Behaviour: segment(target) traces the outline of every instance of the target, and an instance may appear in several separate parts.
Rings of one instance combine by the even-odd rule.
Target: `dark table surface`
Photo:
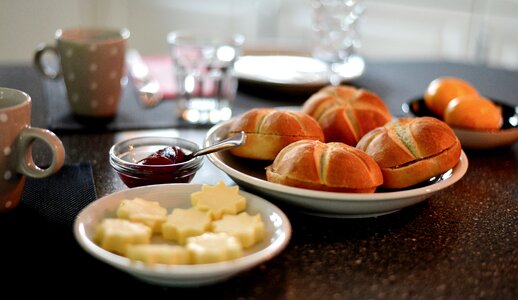
[[[292,208],[281,206],[292,222],[293,234],[290,243],[280,255],[223,283],[197,288],[167,288],[144,283],[95,259],[80,248],[73,238],[72,228],[56,228],[34,217],[35,234],[39,236],[34,244],[29,241],[36,238],[25,232],[28,243],[0,236],[0,260],[11,262],[0,268],[2,275],[1,292],[15,291],[19,294],[31,291],[45,295],[64,295],[64,285],[75,293],[101,296],[105,294],[123,295],[143,292],[150,296],[167,295],[176,299],[209,297],[213,299],[501,299],[518,299],[518,143],[508,148],[486,151],[466,151],[469,161],[468,172],[459,182],[418,204],[384,216],[361,219],[331,219],[306,215]],[[435,78],[444,75],[459,76],[473,83],[482,93],[518,106],[518,72],[469,65],[441,62],[368,62],[365,75],[351,83],[372,90],[385,100],[394,116],[401,116],[401,104],[411,98],[421,95],[428,83]],[[110,167],[107,153],[110,146],[118,139],[147,132],[57,132],[66,149],[66,164],[89,161],[92,165],[97,196],[101,197],[126,188]],[[0,69],[0,86],[20,89],[31,95],[33,100],[33,126],[46,127],[49,104],[41,81],[30,65],[2,65]],[[306,90],[297,95],[242,85],[236,103],[236,113],[258,106],[300,105],[308,95]],[[207,160],[193,182],[213,184],[220,180],[231,183],[230,179]],[[183,128],[161,128],[163,134],[178,135],[201,143],[208,128]],[[16,233],[16,222],[10,212],[0,216],[3,229]],[[44,152],[34,154],[44,162]]]

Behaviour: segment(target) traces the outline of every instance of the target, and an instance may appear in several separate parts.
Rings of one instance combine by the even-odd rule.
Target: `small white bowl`
[[[287,245],[291,237],[292,232],[290,222],[284,213],[274,205],[259,197],[243,191],[238,192],[247,199],[247,207],[246,211],[250,214],[260,213],[265,224],[266,236],[263,241],[246,250],[243,257],[233,260],[217,263],[193,265],[165,265],[161,264],[147,265],[107,251],[96,244],[93,240],[97,224],[103,219],[109,217],[115,217],[116,210],[122,200],[139,197],[152,201],[157,201],[170,212],[174,208],[179,207],[184,208],[191,207],[190,196],[193,192],[201,190],[202,184],[161,184],[141,187],[120,191],[101,198],[93,202],[82,210],[77,216],[74,226],[74,235],[81,247],[90,254],[100,260],[149,283],[167,286],[197,286],[209,284],[224,280],[241,272],[254,267],[272,258],[281,252]]]

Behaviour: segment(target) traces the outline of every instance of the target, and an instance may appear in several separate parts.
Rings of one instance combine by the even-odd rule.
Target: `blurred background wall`
[[[31,62],[34,49],[41,42],[51,43],[56,28],[80,26],[98,26],[125,27],[131,30],[130,47],[137,49],[145,55],[162,54],[167,52],[166,36],[169,31],[184,28],[209,28],[223,31],[244,33],[248,39],[245,49],[311,51],[311,0],[110,0],[0,0],[0,63]],[[368,59],[385,60],[440,60],[487,64],[510,69],[518,69],[518,0],[365,0],[367,10],[360,25],[362,40],[361,54]]]

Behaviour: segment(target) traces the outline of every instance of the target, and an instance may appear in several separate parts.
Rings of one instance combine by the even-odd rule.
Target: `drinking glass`
[[[342,80],[356,77],[363,73],[365,63],[362,58],[357,52],[361,45],[361,40],[358,27],[361,17],[365,11],[365,5],[363,0],[312,0],[313,19],[312,26],[314,36],[313,57],[325,62],[328,64],[332,72],[331,83],[337,84]]]
[[[232,105],[235,98],[238,82],[234,72],[234,64],[240,54],[241,47],[244,42],[244,37],[239,34],[224,36],[208,32],[192,31],[173,31],[168,36],[168,40],[175,78],[178,89],[178,114],[181,119],[193,124],[213,124],[230,119],[232,115]]]

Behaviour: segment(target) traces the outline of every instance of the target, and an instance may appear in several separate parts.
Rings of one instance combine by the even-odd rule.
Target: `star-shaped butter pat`
[[[225,215],[219,220],[212,222],[212,232],[225,232],[237,238],[245,248],[247,248],[264,239],[265,235],[265,226],[261,218],[260,214],[250,215],[245,212],[243,212],[237,215]]]
[[[128,246],[136,244],[149,244],[151,239],[152,232],[150,227],[140,223],[135,223],[124,219],[106,218],[97,226],[94,239],[101,247],[108,251],[124,255]]]
[[[132,245],[128,246],[126,255],[129,259],[141,261],[147,264],[190,264],[190,255],[188,250],[184,247],[175,245],[161,244],[140,244],[138,245]]]
[[[161,232],[161,225],[166,219],[167,210],[165,208],[161,207],[159,203],[155,201],[150,201],[139,198],[136,198],[132,200],[123,200],[119,206],[117,210],[117,216],[122,219],[127,219],[134,222],[139,222],[144,224],[152,228],[153,232]]]
[[[177,241],[178,243],[183,245],[188,237],[200,235],[209,230],[211,222],[211,218],[208,212],[201,211],[193,208],[187,209],[175,208],[170,215],[167,216],[166,222],[162,224],[162,234],[164,239]]]
[[[201,264],[218,262],[235,259],[241,257],[243,254],[242,246],[238,239],[226,233],[213,233],[209,232],[198,236],[188,238],[186,247],[191,255],[192,263],[197,264]]]
[[[191,201],[194,207],[202,211],[208,211],[214,221],[215,220],[221,219],[223,214],[232,214],[234,215],[246,209],[246,199],[239,194],[239,187],[237,186],[230,187],[225,185],[223,181],[219,181],[215,186],[203,185],[201,191],[191,194]]]

